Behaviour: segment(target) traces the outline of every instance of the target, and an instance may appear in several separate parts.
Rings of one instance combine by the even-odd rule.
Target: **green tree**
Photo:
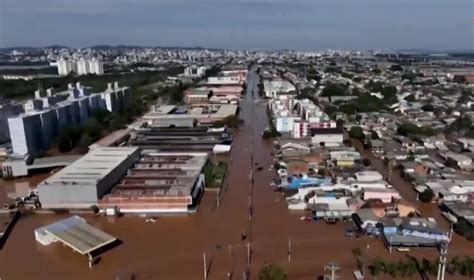
[[[370,272],[373,276],[377,276],[385,270],[385,266],[386,266],[385,262],[379,259],[377,259],[373,261],[372,262],[369,266]]]
[[[81,136],[82,132],[82,128],[76,125],[66,124],[61,130],[59,134],[58,141],[58,150],[61,152],[67,152],[73,149],[77,144]]]
[[[398,273],[398,268],[397,263],[390,262],[386,264],[385,268],[385,272],[391,276],[394,277],[396,277]]]
[[[78,145],[79,152],[83,153],[87,153],[88,150],[90,145],[93,144],[93,140],[92,139],[88,134],[84,133],[81,137],[79,141],[77,147]]]
[[[91,116],[95,119],[101,124],[105,124],[109,119],[111,114],[108,110],[100,108],[98,108],[92,112]]]
[[[377,132],[373,130],[371,132],[371,139],[374,140],[380,140],[380,138]]]
[[[405,272],[404,275],[402,274],[403,277],[412,277],[417,271],[417,265],[415,261],[411,259],[408,259],[406,264],[404,272]]]
[[[433,112],[435,108],[434,107],[433,105],[428,103],[429,104],[425,104],[420,108],[424,111],[429,112]]]
[[[391,71],[396,72],[402,72],[403,70],[402,66],[397,64],[395,64],[391,66],[390,69]]]
[[[285,280],[289,279],[285,271],[280,267],[276,265],[270,264],[265,263],[259,272],[259,280]]]
[[[86,134],[94,141],[98,140],[102,135],[102,127],[96,118],[89,118],[84,125],[84,133]]]
[[[459,116],[454,122],[449,125],[448,130],[450,131],[454,131],[465,130],[471,128],[472,124],[470,117],[466,116]]]
[[[403,123],[399,125],[397,129],[397,133],[404,136],[431,136],[435,134],[435,131],[430,127],[420,127],[415,124],[411,123]]]
[[[419,194],[419,200],[423,202],[427,203],[432,201],[434,197],[434,193],[430,188],[426,188],[424,191]]]
[[[357,126],[352,126],[349,133],[350,137],[361,140],[365,139],[365,135],[361,127]]]
[[[384,97],[384,101],[388,103],[389,104],[393,104],[397,102],[398,102],[397,94],[397,90],[395,86],[386,86],[382,88],[381,93]]]
[[[356,248],[352,249],[352,254],[357,258],[361,257],[362,255],[362,250],[359,248]]]
[[[447,270],[449,274],[453,275],[459,272],[461,272],[460,271],[462,264],[459,257],[458,256],[454,256],[449,262],[447,266]]]
[[[331,84],[326,85],[321,94],[321,96],[329,97],[330,96],[342,96],[347,94],[347,89],[345,86],[345,85],[333,83],[329,83]]]
[[[125,128],[126,124],[126,120],[125,119],[122,115],[118,114],[113,114],[109,124],[109,130],[113,131]]]
[[[409,102],[415,102],[416,100],[416,99],[415,95],[411,94],[406,97],[404,99]]]

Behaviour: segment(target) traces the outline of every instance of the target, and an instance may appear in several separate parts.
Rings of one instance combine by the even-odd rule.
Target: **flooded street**
[[[257,99],[258,75],[250,70],[247,82],[248,93],[242,103],[241,114],[244,124],[235,134],[226,186],[221,194],[220,205],[216,206],[216,193],[206,192],[196,214],[187,216],[161,217],[154,223],[145,223],[145,219],[136,217],[107,218],[81,214],[89,223],[118,238],[122,243],[101,255],[101,261],[89,270],[87,258],[71,251],[68,247],[56,244],[45,247],[34,241],[34,229],[66,217],[65,215],[36,215],[24,216],[19,220],[0,254],[0,279],[133,279],[193,279],[203,279],[203,257],[205,253],[208,270],[208,279],[227,279],[227,273],[232,273],[232,279],[242,279],[250,260],[250,279],[258,279],[258,271],[265,262],[277,263],[285,268],[289,275],[289,279],[314,279],[323,274],[323,266],[335,260],[341,268],[339,275],[344,279],[352,279],[352,272],[356,267],[356,262],[351,253],[353,248],[368,248],[366,252],[369,259],[378,256],[388,259],[405,258],[404,252],[389,254],[380,239],[364,237],[357,239],[344,237],[344,230],[352,226],[348,222],[331,225],[318,222],[301,222],[300,217],[303,213],[289,212],[283,197],[270,186],[274,173],[270,168],[273,163],[271,140],[262,140],[261,134],[267,125],[266,101]],[[416,250],[410,255],[436,257],[436,250]],[[472,254],[472,245],[460,249],[456,254]],[[241,241],[241,231],[246,232],[247,240]],[[256,101],[252,99],[251,90],[255,90]],[[291,261],[287,255],[291,245]],[[256,170],[259,166],[264,168],[260,171]]]

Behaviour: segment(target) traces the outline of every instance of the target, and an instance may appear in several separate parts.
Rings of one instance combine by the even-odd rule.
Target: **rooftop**
[[[113,242],[117,239],[116,238],[88,224],[84,219],[77,216],[73,216],[38,229],[36,230],[44,235],[45,234],[51,235],[53,237],[83,255],[87,254],[97,249]]]
[[[40,185],[45,184],[92,184],[94,185],[112,171],[121,163],[138,150],[138,147],[101,147],[91,151],[68,166],[57,172],[47,179],[40,183]]]

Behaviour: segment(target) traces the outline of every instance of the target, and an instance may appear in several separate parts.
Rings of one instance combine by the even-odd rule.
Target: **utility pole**
[[[291,262],[291,238],[289,238],[288,243],[288,262]]]
[[[204,263],[203,270],[204,268],[203,272],[204,280],[207,280],[207,265],[206,258],[206,254],[204,251],[203,256],[203,265]]]
[[[445,275],[447,260],[448,251],[449,243],[447,242],[443,242],[441,245],[440,252],[439,263],[438,265],[437,280],[443,280],[445,279]]]
[[[233,273],[233,264],[232,249],[232,245],[230,245],[228,246],[229,250],[229,254],[230,266],[230,272],[229,272],[231,276]]]
[[[250,269],[250,262],[251,258],[250,253],[251,253],[250,248],[250,242],[247,242],[247,268]]]
[[[327,271],[329,271],[331,273],[329,274],[324,275],[324,280],[335,280],[339,278],[341,278],[340,277],[336,275],[336,272],[341,269],[340,268],[335,262],[331,262],[326,266],[324,268],[325,273]]]

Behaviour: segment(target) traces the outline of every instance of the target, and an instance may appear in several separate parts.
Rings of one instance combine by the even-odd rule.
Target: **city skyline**
[[[451,1],[442,0],[426,1],[385,0],[381,1],[367,0],[356,1],[340,0],[331,1],[321,0],[316,1],[300,0],[291,2],[284,0],[269,1],[263,0],[251,0],[225,1],[207,0],[196,3],[184,0],[155,2],[146,0],[136,2],[104,0],[99,3],[89,0],[81,0],[81,5],[72,7],[58,0],[46,0],[40,4],[30,0],[10,1],[2,1],[0,12],[0,47],[66,45],[72,47],[86,47],[96,45],[124,45],[194,47],[234,49],[282,49],[305,50],[340,49],[378,49],[389,50],[412,49],[447,50],[469,50],[473,48],[474,36],[471,16],[472,2],[467,0]]]

